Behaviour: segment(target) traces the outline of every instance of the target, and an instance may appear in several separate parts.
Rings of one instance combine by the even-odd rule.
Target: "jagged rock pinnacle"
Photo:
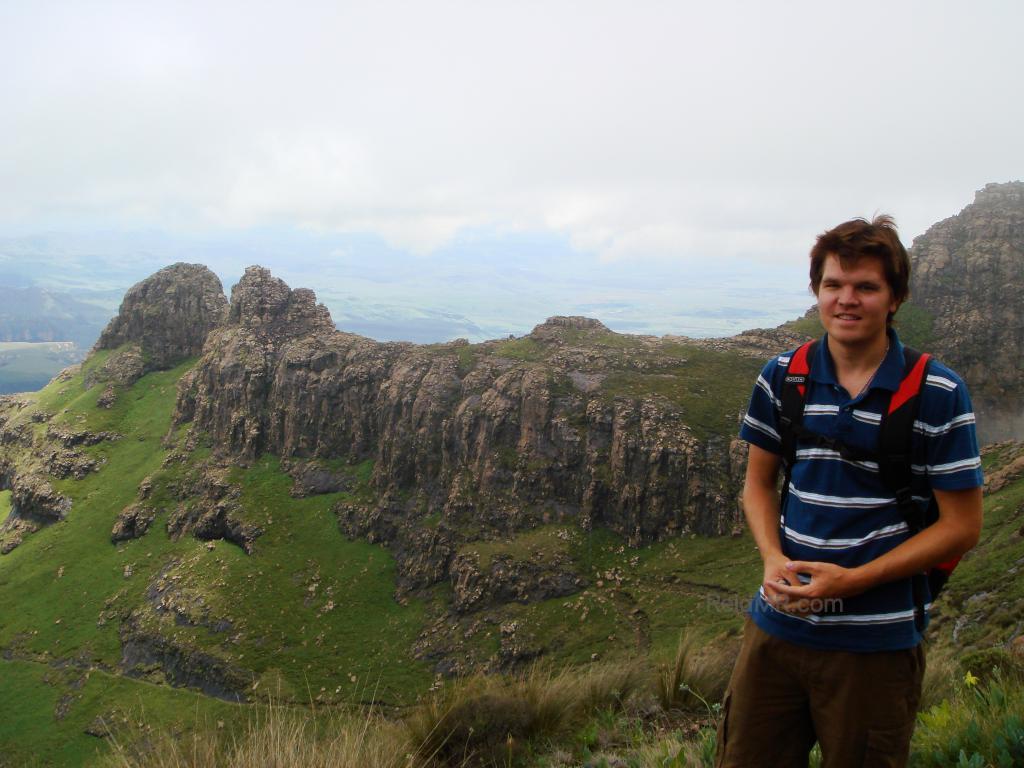
[[[282,279],[273,277],[268,269],[258,266],[250,266],[232,290],[230,309],[228,318],[229,322],[253,329],[259,329],[279,335],[298,335],[335,329],[329,312],[325,306],[316,302],[316,296],[312,290],[304,288],[292,290]]]
[[[228,306],[220,281],[205,265],[178,263],[162,269],[129,289],[121,304],[118,315],[109,323],[95,346],[96,350],[113,349],[127,343],[134,343],[140,346],[144,357],[146,370],[157,370],[169,368],[186,358],[200,354],[207,335],[211,329],[222,322]]]

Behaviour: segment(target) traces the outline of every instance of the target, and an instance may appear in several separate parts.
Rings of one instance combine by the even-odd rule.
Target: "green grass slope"
[[[85,376],[103,366],[111,352],[94,354],[71,379],[52,382],[9,417],[42,436],[49,424],[122,436],[81,449],[103,464],[81,480],[53,480],[54,487],[74,500],[68,519],[34,533],[0,562],[0,765],[86,765],[110,751],[106,732],[118,724],[180,735],[213,727],[229,733],[251,722],[256,702],[271,700],[325,714],[374,703],[403,712],[437,684],[433,657],[423,657],[424,638],[442,637],[438,647],[480,669],[503,669],[507,659],[543,658],[555,668],[640,659],[650,668],[672,662],[681,628],[722,648],[736,643],[745,605],[760,576],[760,560],[749,536],[714,539],[685,537],[634,550],[607,530],[558,523],[502,538],[461,544],[459,554],[475,556],[482,570],[498,559],[568,568],[586,583],[572,595],[524,603],[497,603],[464,615],[449,611],[452,586],[444,581],[422,596],[395,599],[395,560],[385,548],[341,536],[332,509],[339,501],[371,501],[372,462],[330,467],[348,476],[348,491],[293,499],[292,481],[273,455],[230,470],[227,480],[238,487],[240,516],[262,530],[250,555],[231,542],[169,538],[164,524],[178,500],[172,490],[196,475],[211,453],[209,445],[183,451],[184,434],[169,433],[177,382],[192,363],[148,375],[120,393],[111,409],[96,407],[103,385],[85,389]],[[981,668],[1022,634],[1024,545],[1024,479],[1009,471],[1024,453],[1020,446],[1002,445],[985,453],[986,473],[1002,481],[985,498],[985,530],[978,548],[965,559],[938,606],[931,643]],[[656,390],[696,416],[702,432],[727,435],[733,427],[699,392],[726,381],[728,411],[740,409],[752,374],[711,353],[610,337],[605,347],[628,360],[604,380],[595,396],[637,395]],[[175,684],[165,663],[141,664],[127,677],[122,662],[122,627],[126,622],[186,656],[195,655],[242,675],[249,704],[232,704]],[[139,485],[147,477],[152,487],[150,502],[161,511],[146,535],[113,545],[110,531],[119,512],[137,499]],[[553,354],[547,346],[502,344],[500,354],[530,358]],[[661,366],[647,382],[629,369],[638,361]],[[466,366],[488,351],[478,345],[466,348]],[[10,508],[10,491],[0,492],[0,515]]]
[[[0,744],[11,754],[38,754],[44,764],[76,764],[68,752],[45,747],[66,742],[69,728],[75,732],[73,755],[86,754],[80,726],[136,690],[170,692],[156,668],[141,683],[117,676],[121,659],[120,622],[135,609],[179,647],[201,651],[251,672],[255,688],[305,701],[407,701],[430,683],[425,666],[410,659],[411,642],[423,622],[420,604],[399,605],[392,599],[394,564],[383,548],[341,538],[329,509],[337,495],[298,500],[288,497],[289,482],[270,457],[253,467],[237,470],[248,515],[260,518],[276,517],[253,556],[226,542],[209,545],[189,537],[172,542],[158,519],[146,537],[114,546],[109,537],[117,513],[134,499],[144,477],[161,478],[162,466],[167,450],[160,441],[169,428],[176,381],[188,367],[187,363],[171,371],[149,374],[120,396],[112,410],[95,408],[101,386],[83,389],[83,372],[66,382],[52,382],[18,418],[30,423],[35,409],[55,414],[51,422],[94,431],[115,431],[124,437],[84,449],[106,463],[83,480],[54,481],[54,486],[74,500],[68,520],[46,527],[0,560],[0,645],[4,657],[0,679]],[[196,599],[233,624],[228,632],[202,626],[182,626],[151,609],[150,587],[159,576],[178,585],[177,593]],[[54,703],[73,689],[52,672],[68,667],[104,674],[117,681],[88,697],[75,695],[52,740],[39,740],[23,720],[54,725]],[[175,693],[166,710],[185,719],[221,706],[217,700]],[[102,353],[89,360],[86,370],[100,366],[107,355]],[[366,467],[353,469],[365,479]],[[150,713],[160,719],[163,708]]]
[[[984,525],[978,546],[965,557],[954,572],[940,601],[938,618],[932,631],[934,642],[956,648],[959,654],[1010,647],[1024,635],[1024,477],[1024,465],[1013,470],[1012,464],[1024,464],[1024,445],[1009,443],[990,447],[983,452],[983,466],[990,484],[999,488],[987,491],[984,501]],[[1024,645],[1016,644],[1024,653]]]
[[[263,530],[251,555],[229,542],[167,537],[166,513],[176,502],[170,489],[196,472],[210,448],[196,447],[185,461],[165,461],[185,436],[168,433],[178,380],[192,364],[148,375],[120,393],[111,409],[96,407],[103,385],[84,388],[85,377],[105,364],[111,352],[93,355],[73,378],[52,382],[11,418],[41,435],[49,425],[122,436],[82,449],[103,465],[80,480],[52,480],[55,489],[73,499],[67,519],[31,535],[0,562],[0,764],[82,765],[108,750],[104,722],[139,717],[147,727],[181,733],[221,720],[230,729],[248,721],[252,709],[171,685],[164,664],[143,665],[124,676],[121,629],[126,620],[186,655],[195,653],[244,675],[250,702],[268,695],[279,701],[328,709],[370,702],[403,708],[425,693],[436,679],[430,662],[415,658],[416,638],[442,624],[460,640],[469,656],[483,663],[500,653],[501,625],[514,621],[525,628],[523,640],[557,664],[652,654],[668,660],[682,624],[702,625],[709,632],[735,632],[741,623],[738,608],[756,577],[756,553],[748,539],[682,540],[633,551],[607,531],[584,531],[571,526],[526,532],[505,541],[479,542],[481,556],[559,547],[592,585],[578,594],[524,605],[513,603],[461,618],[445,612],[448,584],[436,586],[432,597],[395,599],[395,562],[386,548],[342,537],[331,509],[341,499],[367,500],[372,463],[332,467],[350,475],[350,491],[298,499],[290,497],[291,481],[272,455],[233,469],[228,480],[239,485],[242,517]],[[140,483],[147,477],[153,488],[150,501],[161,510],[146,535],[113,545],[109,536],[118,513],[136,499]],[[531,349],[502,349],[502,353],[531,355]],[[9,510],[11,492],[2,492],[0,502]],[[701,572],[701,579],[680,579],[686,572]],[[41,412],[51,415],[47,424],[33,416]]]

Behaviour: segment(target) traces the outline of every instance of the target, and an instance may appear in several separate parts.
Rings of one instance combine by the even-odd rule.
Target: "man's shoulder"
[[[930,356],[926,377],[923,386],[926,390],[931,390],[949,392],[954,392],[958,390],[965,392],[967,388],[964,380],[959,374],[934,356]]]
[[[778,369],[788,369],[793,357],[802,346],[794,348],[777,354],[768,360],[764,367],[763,372],[769,372]]]
[[[776,395],[781,391],[783,380],[795,354],[804,344],[777,354],[768,360],[764,365],[759,375],[758,384],[765,383],[773,390]]]

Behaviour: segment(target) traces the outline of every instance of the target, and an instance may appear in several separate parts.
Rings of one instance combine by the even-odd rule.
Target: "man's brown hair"
[[[888,284],[898,305],[909,297],[910,262],[907,252],[900,240],[892,217],[882,213],[869,222],[861,217],[847,221],[819,235],[810,253],[810,281],[813,292],[818,295],[826,258],[830,254],[835,254],[845,269],[860,259],[865,257],[878,258],[882,263]]]

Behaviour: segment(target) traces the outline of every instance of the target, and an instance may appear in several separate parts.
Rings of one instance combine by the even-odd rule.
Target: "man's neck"
[[[876,370],[884,359],[889,347],[888,333],[886,332],[862,344],[851,345],[839,342],[829,334],[827,338],[828,350],[833,360],[838,378],[842,379],[844,376],[871,373]]]

